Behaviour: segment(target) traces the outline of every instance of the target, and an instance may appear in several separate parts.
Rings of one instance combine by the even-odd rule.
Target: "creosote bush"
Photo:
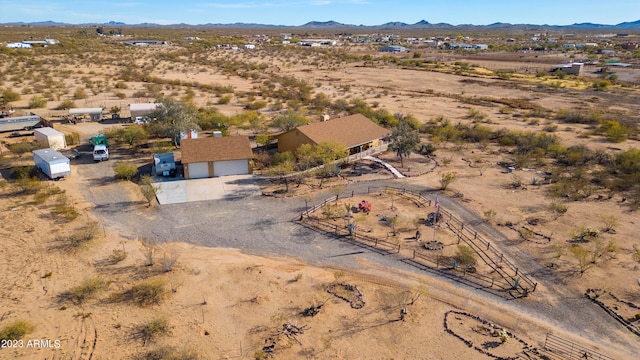
[[[143,341],[143,346],[145,346],[149,341],[162,336],[166,336],[171,334],[171,326],[166,318],[157,318],[152,320],[147,323],[142,325],[137,328],[135,336]]]
[[[121,180],[130,180],[138,173],[138,168],[134,165],[123,162],[116,162],[113,166],[114,171],[116,179]]]
[[[72,288],[68,291],[62,294],[61,294],[60,298],[63,300],[69,301],[76,305],[79,305],[83,303],[87,300],[95,297],[98,292],[104,290],[108,284],[102,279],[97,277],[84,280],[81,284]]]
[[[138,306],[143,307],[160,304],[163,301],[167,294],[165,287],[165,281],[161,279],[150,279],[142,281],[136,284],[129,290],[123,293],[115,293],[110,295],[111,301],[130,301]]]
[[[16,320],[4,326],[0,330],[0,340],[17,340],[22,338],[26,335],[30,333],[35,329],[34,325],[27,321],[21,320]]]

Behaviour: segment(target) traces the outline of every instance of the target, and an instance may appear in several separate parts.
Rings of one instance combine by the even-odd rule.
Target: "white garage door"
[[[208,163],[206,162],[200,162],[198,163],[192,163],[188,164],[189,178],[192,179],[201,178],[205,178],[209,177],[209,170]]]
[[[249,173],[248,162],[247,160],[231,160],[229,161],[218,161],[214,162],[214,176],[239,175],[244,175]]]

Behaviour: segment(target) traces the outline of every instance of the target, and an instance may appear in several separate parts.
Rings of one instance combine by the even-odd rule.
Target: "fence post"
[[[378,239],[376,237],[374,246],[377,247],[378,243]]]
[[[398,248],[397,253],[401,252],[400,251],[400,249],[401,245],[399,244],[398,243]]]
[[[538,283],[534,283],[534,284],[532,292],[534,292],[536,290],[537,284]]]
[[[337,236],[338,232],[338,225],[335,225],[335,233]]]
[[[491,249],[490,248],[490,244],[491,243],[487,242],[487,250]]]
[[[492,278],[492,281],[490,287],[491,289],[493,287],[495,279]]]
[[[475,232],[474,236],[474,240],[477,239],[477,232]]]
[[[464,230],[464,223],[461,223],[461,230]]]
[[[370,192],[370,187],[367,187],[367,196]]]
[[[500,258],[499,262],[501,263],[503,260],[503,256],[502,252]]]
[[[413,257],[411,258],[415,259],[416,255],[416,251],[414,248],[413,253]]]
[[[352,199],[354,195],[354,190],[352,190],[351,195]]]
[[[519,269],[517,267],[516,269],[515,276],[519,275],[518,274]]]

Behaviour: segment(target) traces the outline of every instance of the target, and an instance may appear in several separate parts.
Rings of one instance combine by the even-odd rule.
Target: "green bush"
[[[121,180],[130,180],[138,173],[138,168],[134,165],[122,162],[118,162],[112,166],[115,174],[116,179]]]
[[[28,106],[30,109],[41,108],[45,108],[47,104],[47,100],[44,98],[40,96],[36,95],[31,98],[29,102]]]
[[[459,245],[456,254],[456,259],[460,262],[458,263],[468,268],[474,266],[477,262],[477,256],[475,252],[469,247],[465,245]]]
[[[38,169],[32,165],[26,166],[19,166],[13,167],[10,171],[9,175],[10,179],[18,180],[21,179],[27,179],[37,177],[38,173]]]
[[[151,340],[158,337],[162,336],[166,336],[171,334],[171,327],[168,320],[165,318],[157,318],[145,324],[138,327],[136,331],[136,336],[142,340],[144,346]]]
[[[97,293],[103,290],[107,287],[107,283],[103,280],[97,277],[84,280],[81,284],[72,288],[68,291],[62,294],[61,297],[62,300],[69,301],[76,305],[80,305],[87,300],[94,298]]]
[[[20,100],[20,94],[19,94],[11,89],[6,89],[2,92],[2,96],[4,99],[4,101],[8,103]]]
[[[69,109],[77,107],[76,106],[73,100],[67,99],[63,101],[54,109],[59,110],[64,110]]]
[[[129,291],[124,294],[124,299],[130,300],[137,305],[142,307],[159,304],[163,301],[167,294],[164,281],[160,279],[149,279],[135,284]]]
[[[0,340],[17,340],[22,338],[26,335],[32,332],[35,328],[35,326],[28,322],[23,320],[16,320],[0,328]]]
[[[204,359],[197,352],[191,349],[178,349],[171,347],[163,346],[143,354],[140,360],[197,360]]]
[[[59,217],[67,221],[71,221],[77,218],[80,214],[73,204],[69,204],[66,195],[62,194],[58,196],[58,197],[54,206],[51,211],[51,214],[57,217]]]

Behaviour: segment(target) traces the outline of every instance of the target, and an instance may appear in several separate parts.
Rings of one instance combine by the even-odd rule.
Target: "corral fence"
[[[458,219],[450,212],[439,206],[439,211],[445,224],[458,238],[458,243],[463,242],[477,253],[481,260],[491,268],[494,276],[488,276],[469,271],[464,267],[453,266],[453,258],[424,250],[408,250],[405,255],[412,260],[424,266],[455,274],[481,286],[502,291],[511,291],[514,296],[526,296],[537,288],[537,283],[523,273],[510,261],[476,231]],[[344,226],[316,217],[310,217],[314,213],[323,209],[327,204],[337,203],[338,199],[351,198],[357,195],[367,195],[384,192],[411,200],[419,207],[430,206],[433,202],[421,193],[403,188],[386,186],[382,187],[368,187],[366,193],[357,193],[353,191],[343,195],[337,194],[301,212],[299,220],[319,230],[339,236],[347,237],[364,244],[401,254],[402,248],[400,242],[391,242],[366,235],[356,231],[351,232]]]
[[[546,336],[544,347],[545,356],[549,359],[568,360],[574,359],[579,360],[589,359],[590,360],[614,360],[610,357],[567,340],[555,335],[548,333]]]

